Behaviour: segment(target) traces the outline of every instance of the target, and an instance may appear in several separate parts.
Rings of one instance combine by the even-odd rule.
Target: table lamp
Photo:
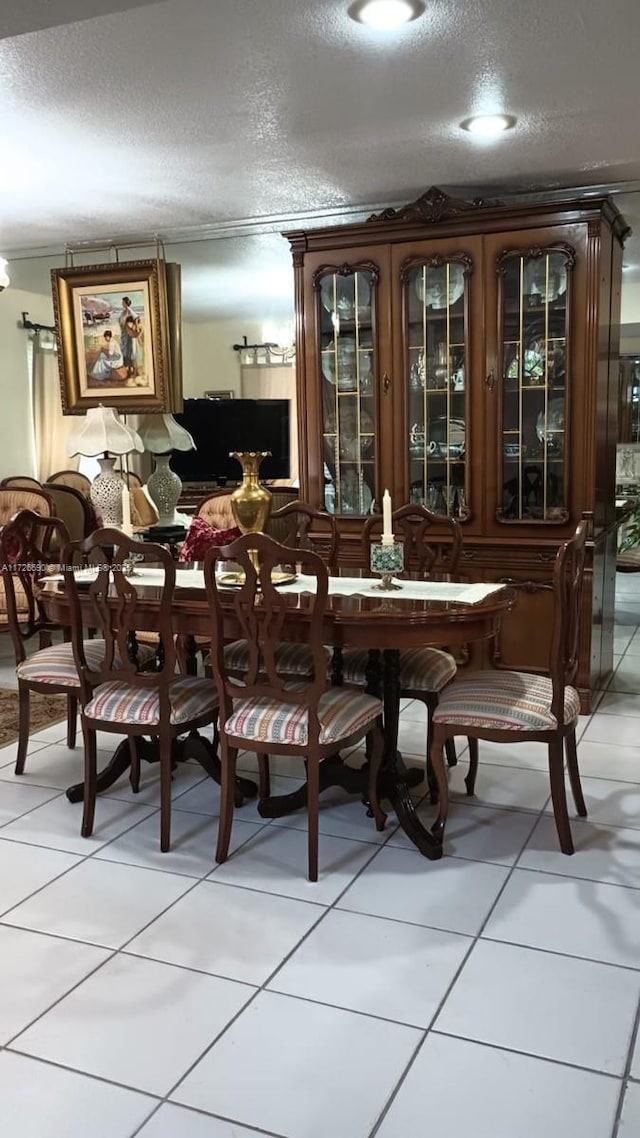
[[[176,422],[172,414],[146,414],[140,429],[140,436],[146,449],[154,456],[155,468],[147,483],[149,495],[158,512],[157,528],[179,527],[183,526],[176,514],[176,507],[182,491],[182,482],[178,475],[169,468],[170,457],[173,450],[186,451],[196,449],[194,441],[190,433]]]
[[[80,455],[99,458],[100,472],[91,484],[90,497],[104,527],[114,527],[129,532],[131,528],[128,489],[119,472],[114,469],[115,457],[135,451],[141,452],[145,449],[138,433],[121,421],[115,408],[100,405],[88,410],[84,419],[71,433],[68,440],[67,451],[70,456]]]

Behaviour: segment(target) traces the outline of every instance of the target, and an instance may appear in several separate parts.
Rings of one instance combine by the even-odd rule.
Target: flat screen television
[[[208,482],[223,478],[238,482],[242,476],[238,461],[229,457],[230,451],[271,451],[272,458],[264,459],[260,467],[260,479],[290,478],[290,401],[286,399],[237,399],[224,400],[202,399],[185,399],[183,412],[175,414],[175,419],[192,434],[197,449],[192,451],[174,451],[170,465],[184,482]]]

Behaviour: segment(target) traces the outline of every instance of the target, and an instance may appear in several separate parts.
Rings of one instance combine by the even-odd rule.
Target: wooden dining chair
[[[574,852],[568,813],[564,775],[563,744],[566,751],[567,770],[577,812],[582,817],[587,813],[580,782],[575,731],[580,711],[580,698],[574,686],[578,670],[579,626],[581,590],[584,569],[587,522],[581,521],[573,538],[559,546],[555,561],[553,580],[554,608],[548,674],[503,670],[472,672],[453,681],[441,694],[439,704],[434,713],[431,759],[440,789],[440,806],[433,833],[444,835],[448,805],[448,790],[442,755],[446,742],[459,734],[469,738],[470,764],[466,781],[467,793],[473,796],[478,765],[478,739],[506,743],[537,741],[547,744],[552,803],[561,850],[567,855]]]
[[[158,741],[160,774],[161,851],[170,849],[171,771],[173,740],[214,720],[217,700],[211,680],[176,674],[176,657],[172,624],[172,608],[175,584],[175,563],[164,546],[132,540],[116,529],[99,529],[83,541],[68,543],[63,552],[64,583],[70,599],[72,641],[80,682],[81,717],[84,741],[85,787],[81,836],[91,836],[95,813],[97,766],[96,734],[98,730],[128,736],[131,756],[132,786],[137,789],[139,766],[135,740],[141,736],[150,736]],[[142,645],[137,650],[135,641],[137,594],[134,577],[125,575],[123,564],[133,554],[140,567],[150,563],[164,570],[156,625],[163,650],[152,672],[142,670],[152,648]],[[78,583],[72,567],[81,558],[97,568],[96,578],[82,590],[92,601],[91,622],[103,639],[83,641],[83,622]]]
[[[36,479],[31,476],[19,476],[10,476],[3,478],[0,482],[0,488],[7,489],[32,489],[37,491],[41,489],[41,483]]]
[[[63,470],[50,475],[45,485],[60,485],[69,487],[83,494],[84,498],[89,498],[91,487],[91,480],[85,475],[76,470]]]
[[[265,534],[249,534],[220,549],[208,550],[204,564],[205,583],[212,617],[212,669],[218,692],[221,759],[221,811],[216,856],[218,863],[227,859],[233,818],[236,758],[239,749],[253,751],[261,760],[269,751],[306,759],[308,802],[308,878],[314,882],[318,876],[319,770],[323,759],[371,734],[372,752],[369,773],[369,797],[378,829],[384,828],[384,817],[378,805],[376,784],[382,758],[381,700],[349,689],[331,686],[327,673],[327,654],[321,635],[328,594],[328,569],[319,555],[306,549],[288,549]],[[305,646],[312,664],[312,675],[294,680],[282,669],[276,646],[282,643],[290,597],[272,584],[272,572],[277,566],[298,561],[304,573],[312,578],[314,587]],[[240,681],[228,665],[224,642],[224,617],[215,570],[217,562],[235,561],[244,573],[244,583],[233,596],[233,613],[248,646],[248,667]]]
[[[462,550],[462,532],[459,524],[454,518],[432,513],[423,505],[413,504],[398,508],[391,516],[395,538],[404,543],[404,573],[397,575],[427,580],[445,580],[456,574]],[[456,675],[457,667],[454,657],[448,651],[432,647],[419,647],[400,651],[400,698],[415,699],[426,704],[427,713],[426,762],[427,777],[432,800],[437,800],[437,787],[429,760],[433,716],[440,694]],[[342,658],[343,679],[346,684],[362,687],[368,684],[369,652],[359,649],[345,649]],[[365,565],[369,565],[370,543],[382,533],[382,515],[377,514],[366,518],[363,529],[362,552]],[[448,764],[453,767],[457,761],[454,742],[448,739],[446,749]]]

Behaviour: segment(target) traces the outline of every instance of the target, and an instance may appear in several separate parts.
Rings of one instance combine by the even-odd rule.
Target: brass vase
[[[238,460],[243,472],[242,483],[231,494],[231,505],[236,524],[243,534],[255,532],[264,532],[271,508],[271,493],[258,483],[258,472],[261,461],[266,457],[270,457],[272,452],[250,452],[231,452],[230,456]]]

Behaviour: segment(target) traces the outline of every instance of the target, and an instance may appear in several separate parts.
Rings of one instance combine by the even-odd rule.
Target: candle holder
[[[372,588],[382,591],[391,591],[400,590],[403,586],[392,581],[393,576],[404,569],[404,543],[395,541],[391,545],[386,545],[381,542],[372,542],[370,548],[370,566],[372,571],[381,574],[381,582]]]

